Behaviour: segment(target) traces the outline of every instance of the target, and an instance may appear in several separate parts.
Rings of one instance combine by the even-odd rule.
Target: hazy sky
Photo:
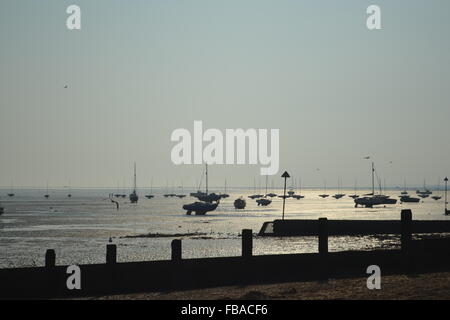
[[[119,183],[131,184],[133,161],[138,163],[138,186],[149,186],[152,176],[156,185],[181,184],[191,188],[200,177],[202,166],[175,166],[170,162],[171,132],[180,127],[192,129],[194,120],[202,120],[206,128],[280,128],[280,170],[275,179],[277,183],[284,168],[310,186],[322,186],[324,178],[333,186],[341,176],[344,185],[353,186],[355,178],[361,186],[370,184],[369,162],[362,158],[368,154],[374,157],[381,177],[391,186],[402,185],[405,176],[409,184],[436,183],[438,178],[450,174],[450,39],[450,0],[417,1],[347,0],[340,1],[258,0],[142,0],[50,1],[0,0],[0,186],[45,186],[62,186],[71,181],[72,186],[115,186]],[[235,166],[212,166],[210,170],[211,185],[222,185],[226,177],[229,185],[250,185],[261,166]],[[66,30],[66,7],[71,4],[80,5],[82,13],[82,28],[79,32]],[[382,31],[369,31],[366,27],[366,7],[377,3],[382,9]]]

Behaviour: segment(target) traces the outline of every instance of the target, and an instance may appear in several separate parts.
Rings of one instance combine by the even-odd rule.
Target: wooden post
[[[117,261],[117,248],[115,244],[109,244],[107,245],[106,260],[106,264],[115,264]]]
[[[411,247],[412,235],[412,212],[410,209],[406,209],[401,211],[401,249],[403,252],[407,252],[410,248]]]
[[[48,249],[46,250],[45,259],[45,267],[47,268],[51,268],[55,267],[56,263],[56,257],[55,250],[53,249]]]
[[[171,243],[171,257],[172,261],[181,261],[182,259],[182,241],[179,239],[173,239]]]
[[[252,245],[253,247],[252,238],[253,240],[252,230],[250,229],[243,229],[242,232],[242,257],[247,258],[252,256]]]
[[[318,224],[319,236],[319,254],[323,255],[327,255],[328,253],[328,222],[327,218],[319,218]]]

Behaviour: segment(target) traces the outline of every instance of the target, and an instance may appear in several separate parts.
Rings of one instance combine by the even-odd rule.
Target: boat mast
[[[208,166],[206,162],[206,194],[210,193],[208,191]]]
[[[265,194],[267,197],[267,193],[268,179],[268,175],[266,175],[265,188]]]
[[[374,185],[374,173],[375,171],[374,166],[374,162],[372,162],[372,195],[375,195],[374,190],[375,186]]]
[[[134,163],[134,192],[136,192],[136,184],[137,186],[136,177],[136,163]]]

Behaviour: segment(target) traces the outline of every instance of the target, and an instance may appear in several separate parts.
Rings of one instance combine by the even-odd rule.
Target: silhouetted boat
[[[134,177],[133,188],[133,192],[129,195],[129,199],[131,203],[137,203],[139,198],[136,189],[137,189],[136,174],[136,163],[134,163]]]
[[[338,193],[334,195],[333,194],[333,198],[338,199],[340,199],[346,195],[341,193],[340,194],[341,186],[341,182],[339,177],[338,180]]]
[[[197,197],[200,201],[189,204],[183,205],[183,209],[187,210],[187,215],[191,215],[192,212],[195,212],[196,215],[205,215],[207,212],[215,210],[217,207],[221,198],[220,196],[214,193],[208,194],[208,168],[207,163],[205,167],[205,171],[206,179],[205,177],[206,184],[206,188],[205,193],[201,195],[197,195]]]
[[[428,195],[428,196],[432,194],[433,192],[430,190],[426,188],[426,183],[424,179],[424,183],[423,185],[424,189],[423,191],[419,190],[416,190],[416,194],[421,195]]]
[[[371,170],[372,176],[372,193],[371,193],[366,196],[354,199],[355,207],[361,206],[364,207],[371,208],[376,205],[381,205],[394,204],[398,203],[396,199],[391,199],[389,196],[380,194],[375,196],[375,192],[374,175],[375,173],[374,162],[372,162]],[[381,182],[380,184],[380,192],[381,194]]]
[[[267,206],[271,204],[272,200],[265,198],[260,198],[262,199],[257,199],[256,201],[259,207],[260,206]]]
[[[145,195],[145,196],[147,199],[151,199],[155,197],[154,196],[152,193],[153,183],[153,179],[151,179],[150,190],[150,194]]]
[[[183,205],[183,209],[187,211],[186,215],[191,215],[192,212],[195,212],[195,215],[205,215],[207,212],[214,211],[217,207],[219,203],[218,202],[214,203],[200,202],[193,202],[195,203]]]
[[[244,198],[241,197],[239,198],[234,201],[234,205],[235,209],[245,209],[246,205],[246,202]]]
[[[256,200],[256,202],[258,205],[259,206],[267,206],[271,204],[272,200],[268,199],[267,197],[267,189],[268,177],[266,174],[265,188],[265,192],[266,196],[265,196],[262,198]]]
[[[324,193],[319,195],[319,197],[324,198],[330,197],[328,196],[330,195],[326,193],[327,188],[326,183],[326,181],[324,181]]]
[[[224,198],[228,198],[229,196],[229,194],[227,194],[227,182],[225,179],[224,189],[224,193],[219,195],[221,196],[219,197]]]
[[[43,196],[48,199],[50,195],[49,196],[48,187],[48,183],[47,181],[46,188],[46,194]]]
[[[412,196],[406,195],[401,195],[400,198],[400,202],[411,203],[416,203],[420,202],[420,198],[410,197]]]

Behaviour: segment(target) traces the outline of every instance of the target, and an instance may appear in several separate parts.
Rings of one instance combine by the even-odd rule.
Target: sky
[[[154,186],[181,185],[192,187],[200,180],[202,165],[174,165],[169,156],[175,143],[170,141],[171,132],[178,128],[193,129],[193,120],[202,120],[205,129],[263,128],[280,130],[280,171],[269,180],[281,185],[281,173],[286,170],[306,186],[336,185],[339,178],[344,186],[370,186],[370,161],[363,158],[370,155],[375,162],[378,173],[388,186],[402,186],[405,178],[409,185],[436,184],[438,179],[450,174],[450,63],[449,16],[450,4],[448,0],[410,1],[360,0],[327,1],[267,0],[131,0],[62,1],[2,0],[0,6],[0,186],[45,186],[102,187],[131,186],[133,163],[137,163],[138,187],[149,187],[152,178]],[[212,165],[210,169],[210,185],[222,186],[226,178],[229,186],[252,186],[254,178],[264,181],[259,175],[260,165]],[[375,3],[381,7],[382,30],[369,31],[366,26],[366,7]],[[66,8],[73,3],[81,7],[81,30],[68,30]]]

